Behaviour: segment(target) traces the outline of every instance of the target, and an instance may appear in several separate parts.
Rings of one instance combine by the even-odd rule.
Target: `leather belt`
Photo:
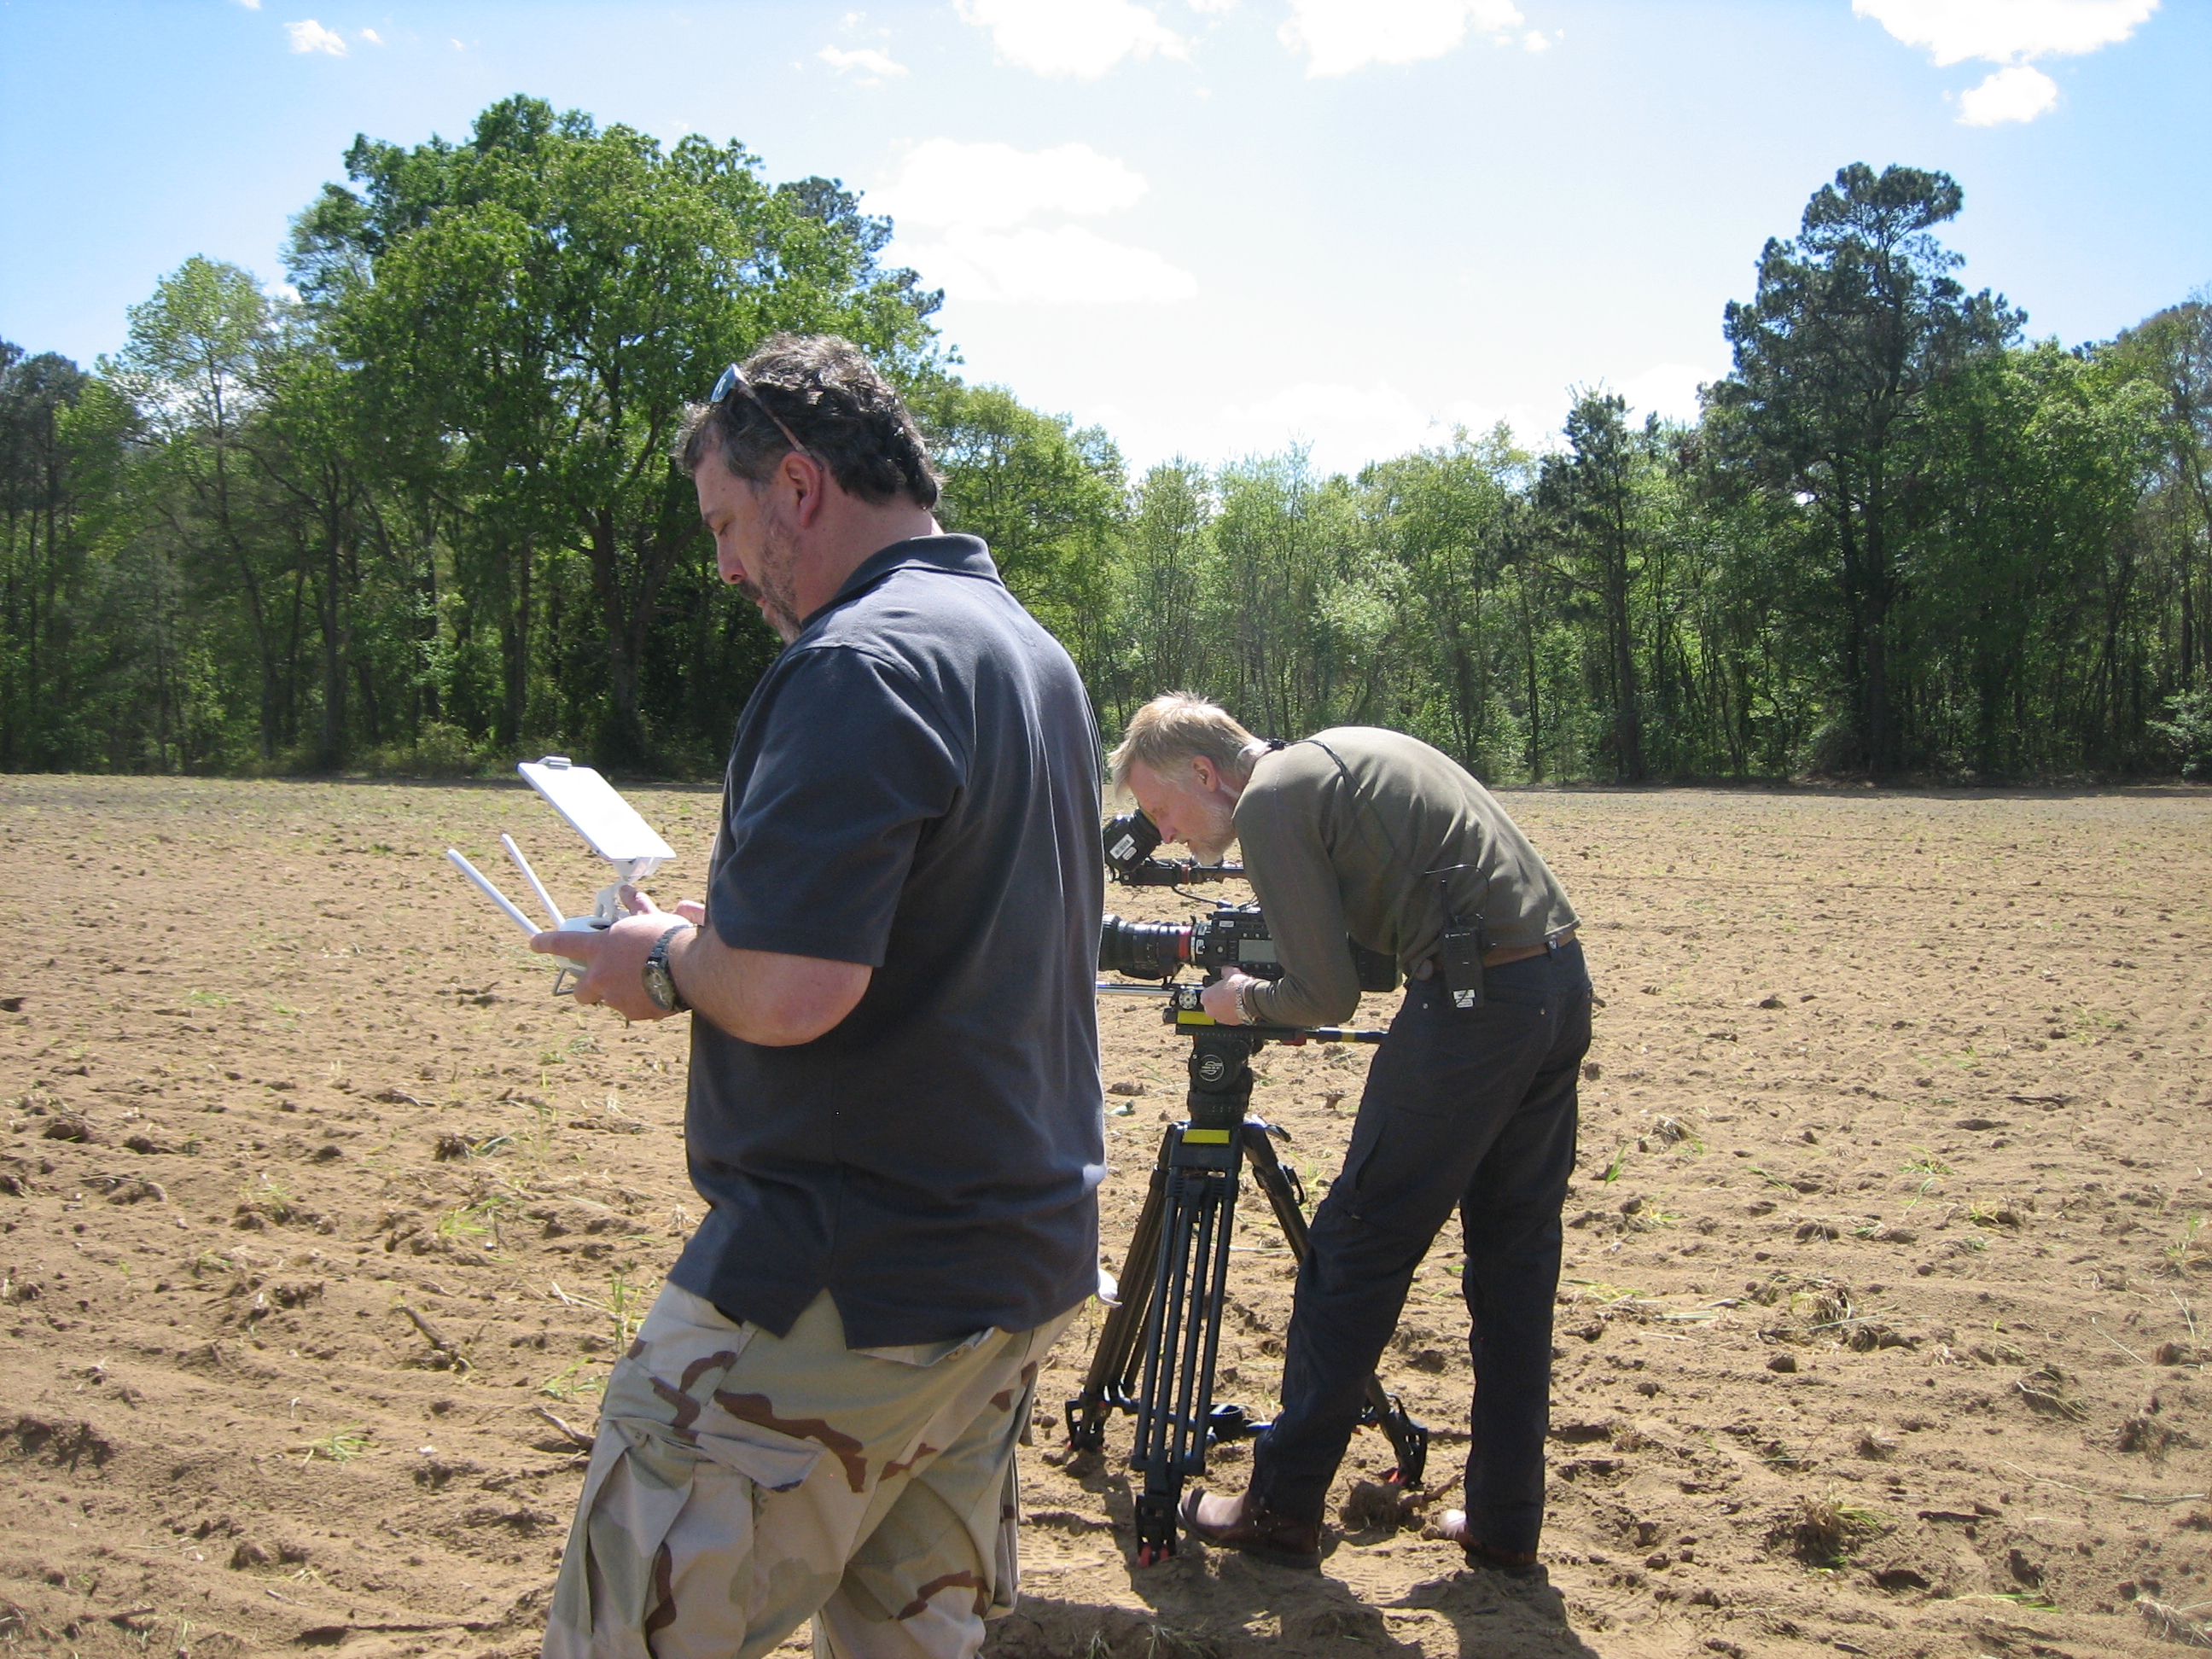
[[[1498,947],[1486,953],[1482,959],[1485,968],[1498,967],[1547,955],[1576,940],[1579,928],[1571,927],[1544,943],[1523,947]],[[1437,973],[1437,959],[1432,957],[1416,965],[1410,977],[1418,980],[1428,980]]]

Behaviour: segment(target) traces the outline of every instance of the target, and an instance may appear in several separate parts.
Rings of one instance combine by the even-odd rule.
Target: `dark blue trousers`
[[[1280,1414],[1256,1446],[1252,1497],[1279,1515],[1316,1522],[1361,1409],[1365,1383],[1395,1331],[1413,1273],[1455,1206],[1462,1215],[1466,1255],[1462,1289],[1472,1319],[1470,1349],[1475,1380],[1467,1476],[1469,1537],[1503,1551],[1534,1551],[1543,1518],[1553,1316],[1561,1257],[1560,1211],[1575,1158],[1579,1066],[1590,1042],[1591,986],[1577,943],[1547,955],[1486,970],[1484,1006],[1457,1010],[1437,980],[1414,981],[1373,1060],[1342,1170],[1315,1213],[1310,1252],[1299,1270],[1286,1350]]]

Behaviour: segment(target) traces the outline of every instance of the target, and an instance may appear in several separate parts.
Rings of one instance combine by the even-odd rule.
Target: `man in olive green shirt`
[[[1293,744],[1261,742],[1215,705],[1170,693],[1138,712],[1112,757],[1114,772],[1162,836],[1212,861],[1237,841],[1285,971],[1271,983],[1230,971],[1203,992],[1204,1009],[1222,1024],[1329,1024],[1352,1015],[1359,993],[1346,939],[1397,957],[1408,991],[1372,1066],[1342,1169],[1316,1213],[1287,1340],[1281,1413],[1256,1446],[1252,1486],[1242,1498],[1188,1493],[1182,1518],[1194,1534],[1287,1565],[1317,1565],[1327,1492],[1359,1414],[1365,1384],[1392,1334],[1413,1273],[1455,1207],[1462,1213],[1475,1377],[1466,1511],[1449,1513],[1439,1528],[1477,1564],[1531,1574],[1541,1526],[1553,1306],[1560,1263],[1560,1207],[1574,1159],[1578,1066],[1589,1045],[1591,988],[1575,935],[1578,920],[1557,880],[1498,801],[1462,767],[1418,739],[1374,727],[1334,728]]]

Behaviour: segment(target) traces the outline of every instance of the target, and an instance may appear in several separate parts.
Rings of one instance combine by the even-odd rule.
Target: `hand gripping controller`
[[[549,755],[538,761],[519,763],[518,771],[616,871],[617,878],[598,890],[591,915],[565,917],[510,835],[501,833],[500,843],[549,917],[553,929],[567,932],[602,931],[626,913],[619,895],[622,886],[640,884],[674,854],[664,839],[592,769],[574,765],[566,756]],[[529,937],[543,931],[461,853],[449,847],[447,858]],[[571,963],[562,963],[555,978],[554,994],[573,991],[572,979],[581,977]]]

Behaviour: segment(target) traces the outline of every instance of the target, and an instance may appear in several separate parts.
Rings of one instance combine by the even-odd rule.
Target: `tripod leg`
[[[1184,1477],[1203,1470],[1225,1268],[1241,1146],[1232,1134],[1184,1130],[1173,1153],[1153,1291],[1146,1317],[1132,1465],[1144,1478],[1135,1506],[1139,1564],[1152,1565],[1175,1553],[1177,1505]]]
[[[1108,1311],[1079,1394],[1066,1403],[1064,1419],[1073,1449],[1080,1451],[1103,1450],[1105,1422],[1114,1408],[1131,1409],[1129,1389],[1133,1381],[1138,1343],[1145,1330],[1160,1243],[1170,1157],[1178,1138],[1172,1127],[1163,1137],[1145,1200],[1131,1239],[1120,1280],[1120,1304]]]
[[[1400,1399],[1384,1388],[1378,1376],[1370,1375],[1366,1383],[1360,1424],[1380,1429],[1389,1441],[1399,1462],[1392,1477],[1397,1484],[1411,1488],[1420,1485],[1425,1471],[1430,1431],[1409,1415]],[[1265,1127],[1248,1121],[1243,1127],[1244,1144],[1255,1181],[1268,1198],[1273,1214],[1295,1260],[1303,1262],[1310,1249],[1308,1227],[1289,1177],[1279,1163],[1270,1135]]]
[[[1202,1473],[1212,1431],[1212,1392],[1236,1194],[1244,1144],[1242,1129],[1251,1088],[1250,1057],[1263,1039],[1207,1023],[1189,1031],[1194,1044],[1188,1062],[1189,1121],[1177,1127],[1170,1153],[1162,1236],[1146,1327],[1133,1465],[1144,1477],[1136,1504],[1137,1558],[1148,1565],[1176,1553],[1178,1500],[1186,1475]]]
[[[1302,1263],[1309,1251],[1309,1230],[1297,1195],[1275,1152],[1272,1134],[1263,1124],[1248,1121],[1243,1130],[1246,1155],[1249,1160],[1253,1176],[1268,1200],[1277,1224],[1295,1261]]]

